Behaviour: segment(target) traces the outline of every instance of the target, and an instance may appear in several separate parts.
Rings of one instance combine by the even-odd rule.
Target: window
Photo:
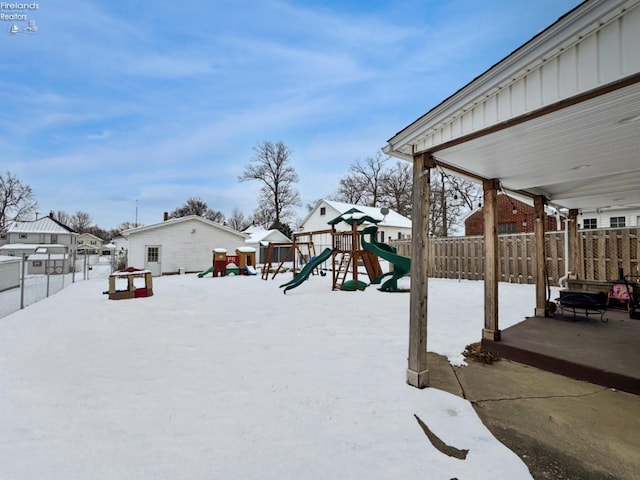
[[[596,229],[597,227],[597,219],[595,218],[587,218],[583,219],[583,228],[586,229]]]
[[[7,238],[7,234],[0,234],[0,240],[6,240]]]
[[[51,234],[50,240],[52,244],[54,244],[58,242],[58,235],[56,234]]]
[[[507,234],[516,233],[516,223],[514,222],[512,223],[502,223],[498,224],[498,234]]]
[[[33,261],[32,263],[33,267],[42,267],[42,261]]]
[[[401,240],[402,238],[402,233],[400,232],[398,232],[397,235],[398,240]]]
[[[28,235],[27,237],[27,234],[22,233],[20,234],[19,235],[19,239],[27,239]]]
[[[83,244],[83,240],[79,240],[78,243],[78,245],[82,245]]]
[[[323,216],[326,214],[326,207],[321,207],[320,210],[320,215]]]
[[[622,216],[618,217],[610,217],[610,227],[612,228],[625,227],[626,225],[626,217]]]
[[[90,243],[92,245],[96,245],[96,241],[95,240],[91,240]]]
[[[147,254],[147,261],[152,263],[160,261],[159,260],[159,248],[157,247],[148,247]]]

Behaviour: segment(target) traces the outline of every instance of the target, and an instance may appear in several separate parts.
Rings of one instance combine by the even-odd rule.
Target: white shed
[[[179,273],[183,268],[185,272],[201,272],[212,265],[212,251],[216,248],[222,248],[234,252],[238,246],[245,246],[247,235],[202,217],[193,215],[184,217],[170,219],[157,224],[133,228],[122,232],[128,243],[128,266],[150,270],[154,276],[165,274]]]
[[[20,267],[21,259],[18,257],[0,255],[0,292],[6,290],[20,286]]]

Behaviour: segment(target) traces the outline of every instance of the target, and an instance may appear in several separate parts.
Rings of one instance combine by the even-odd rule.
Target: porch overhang
[[[536,315],[547,314],[543,213],[545,202],[568,210],[569,222],[575,227],[577,210],[640,204],[640,48],[640,0],[587,0],[463,88],[389,139],[383,150],[387,155],[414,162],[414,184],[412,265],[425,266],[428,254],[429,173],[432,168],[442,168],[482,183],[485,197],[485,327],[482,334],[484,340],[500,341],[497,307],[497,230],[495,196],[498,190],[506,190],[532,199],[536,210]],[[423,388],[429,380],[426,362],[427,286],[426,269],[413,268],[412,273],[408,383]]]

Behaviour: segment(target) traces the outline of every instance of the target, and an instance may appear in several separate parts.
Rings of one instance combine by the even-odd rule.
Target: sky
[[[433,388],[420,390],[405,384],[409,294],[380,292],[372,286],[361,292],[336,292],[331,289],[331,276],[313,276],[284,296],[278,286],[291,278],[290,272],[265,282],[258,276],[198,277],[194,274],[154,277],[152,297],[113,301],[104,294],[110,269],[106,263],[106,272],[96,265],[87,281],[80,279],[54,295],[0,319],[0,463],[4,477],[19,480],[62,478],[66,480],[137,479],[416,479],[533,480],[524,462],[496,439],[482,423],[469,401]],[[483,322],[483,282],[430,279],[428,348],[461,365],[465,346],[480,339]],[[534,310],[536,286],[500,283],[501,328],[506,328]],[[445,444],[469,451],[465,460],[446,456],[429,442],[413,415],[417,415]],[[13,300],[19,302],[19,288],[0,293],[0,307]],[[451,310],[451,299],[464,289],[466,300]],[[246,305],[247,291],[259,309]],[[61,275],[51,280],[59,285]]]
[[[257,208],[258,182],[238,182],[238,177],[254,155],[254,147],[264,141],[282,141],[292,150],[291,163],[300,177],[297,185],[302,204],[297,218],[305,216],[305,206],[334,193],[352,163],[375,155],[390,137],[472,80],[577,5],[581,0],[451,0],[291,1],[256,0],[125,1],[65,0],[27,4],[38,8],[15,10],[0,4],[0,42],[3,54],[0,64],[0,171],[12,173],[33,190],[40,216],[56,211],[89,213],[96,225],[108,230],[124,222],[155,223],[194,196],[228,216],[235,207],[248,216]]]

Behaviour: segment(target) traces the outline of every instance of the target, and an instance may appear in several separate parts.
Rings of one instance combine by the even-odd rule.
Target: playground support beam
[[[498,283],[499,279],[498,260],[498,249],[497,194],[499,187],[499,180],[495,179],[486,179],[483,181],[484,203],[483,213],[484,217],[484,292],[485,297],[484,302],[484,328],[482,334],[483,340],[500,341],[500,335],[498,320]]]
[[[429,154],[416,154],[413,159],[413,199],[412,222],[412,255],[410,309],[409,347],[408,358],[407,383],[418,388],[424,388],[428,386],[427,349],[428,270],[429,234],[430,188],[430,177],[431,169],[435,167],[435,159]]]

